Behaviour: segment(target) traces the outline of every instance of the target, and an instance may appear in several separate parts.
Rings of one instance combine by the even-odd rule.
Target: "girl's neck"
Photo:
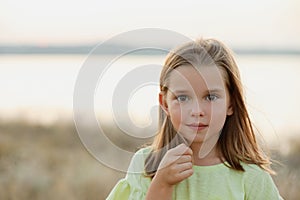
[[[193,152],[193,163],[194,165],[203,166],[207,166],[219,164],[223,162],[223,157],[218,150],[217,144],[215,145],[214,146],[203,158],[199,156],[200,150],[201,152],[202,143],[192,143],[190,146]]]

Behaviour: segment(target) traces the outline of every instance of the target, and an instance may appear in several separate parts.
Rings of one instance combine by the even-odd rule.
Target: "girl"
[[[202,199],[207,200],[228,199],[232,200],[239,199],[259,199],[269,200],[282,199],[270,175],[273,172],[270,167],[270,160],[262,151],[257,143],[250,119],[244,101],[238,68],[230,50],[222,43],[213,39],[202,39],[198,41],[187,43],[169,53],[161,73],[159,100],[160,106],[159,131],[152,145],[139,150],[132,159],[126,178],[119,181],[110,194],[107,199],[156,199]]]

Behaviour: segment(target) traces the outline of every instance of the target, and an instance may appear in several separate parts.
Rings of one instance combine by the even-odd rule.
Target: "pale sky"
[[[225,1],[221,0],[203,1],[197,0],[185,1],[166,1],[158,0],[144,1],[136,0],[120,1],[112,0],[108,1],[90,0],[79,1],[67,0],[28,0],[24,1],[16,0],[0,0],[0,44],[34,44],[38,45],[61,44],[75,44],[96,43],[123,32],[141,28],[159,28],[172,30],[192,38],[201,36],[206,37],[215,37],[231,45],[244,47],[255,46],[300,48],[300,0],[261,0],[243,1],[233,0]]]

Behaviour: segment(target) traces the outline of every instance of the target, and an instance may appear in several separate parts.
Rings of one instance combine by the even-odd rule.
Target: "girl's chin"
[[[186,141],[190,144],[195,143],[203,143],[204,141],[204,137],[203,136],[195,135],[194,137],[189,135],[190,136],[183,136]]]

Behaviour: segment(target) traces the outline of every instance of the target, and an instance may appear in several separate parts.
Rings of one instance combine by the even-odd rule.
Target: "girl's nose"
[[[204,116],[205,114],[204,109],[204,105],[202,105],[198,102],[194,102],[192,106],[191,112],[192,116]]]

